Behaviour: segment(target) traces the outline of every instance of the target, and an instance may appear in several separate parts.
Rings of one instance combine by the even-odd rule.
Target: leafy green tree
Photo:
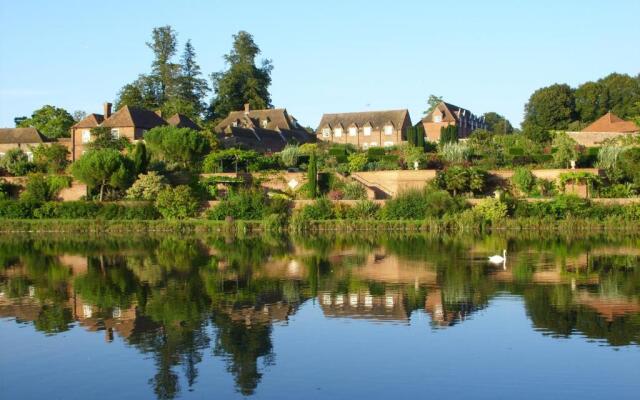
[[[199,162],[209,149],[209,143],[202,133],[188,128],[181,128],[170,126],[160,126],[152,129],[146,132],[144,138],[147,146],[153,158],[171,163],[185,169],[189,169],[193,168],[195,163]]]
[[[244,30],[233,36],[233,47],[230,53],[224,57],[229,67],[226,71],[219,72],[212,74],[214,97],[210,109],[209,119],[216,120],[227,116],[229,112],[242,109],[244,104],[248,104],[255,109],[263,109],[271,107],[271,97],[268,89],[271,83],[272,62],[267,59],[262,61],[261,66],[256,66],[256,58],[260,53],[260,49],[254,41],[252,35]]]
[[[571,160],[577,160],[578,154],[578,144],[564,132],[557,132],[554,137],[552,146],[556,149],[552,156],[557,167],[564,168],[568,168]]]
[[[156,109],[160,107],[158,89],[154,79],[152,77],[145,75],[141,75],[133,83],[127,84],[121,89],[115,102],[115,109],[117,110],[125,106],[129,106],[150,109]]]
[[[35,169],[35,165],[28,160],[28,156],[19,148],[15,148],[8,150],[4,156],[0,157],[0,169],[4,170],[10,174],[16,176],[23,176]]]
[[[487,125],[487,130],[495,134],[509,134],[513,133],[513,128],[509,120],[503,116],[495,112],[488,112],[483,115],[485,122]]]
[[[133,174],[131,162],[118,151],[113,149],[101,149],[87,152],[75,162],[71,165],[71,174],[78,180],[86,184],[91,188],[99,188],[99,200],[103,201],[105,190],[108,186],[120,189],[126,189],[130,183],[131,178]]]
[[[438,96],[431,94],[427,100],[428,108],[424,113],[425,116],[432,112],[436,107],[439,103],[443,101],[443,97],[442,96]]]
[[[421,123],[417,125],[416,130],[416,147],[420,148],[425,149],[425,132],[423,124],[421,124]]]
[[[575,105],[577,116],[582,123],[590,123],[601,117],[603,115],[608,111],[609,103],[609,96],[607,87],[600,82],[593,82],[589,81],[579,86],[575,91]]]
[[[575,103],[572,89],[567,84],[555,84],[553,85],[539,89],[532,94],[528,102],[525,106],[525,115],[523,123],[523,131],[526,136],[534,141],[543,142],[547,142],[550,138],[549,131],[554,130],[566,130],[569,124],[574,118]]]
[[[534,189],[536,181],[535,177],[532,173],[530,169],[521,167],[515,169],[514,173],[511,179],[516,188],[523,194],[528,194]]]
[[[312,199],[316,198],[318,190],[317,189],[317,158],[315,150],[310,156],[307,173],[308,180],[309,194]]]
[[[71,178],[67,176],[47,175],[40,173],[35,173],[29,175],[25,185],[25,190],[21,193],[20,197],[22,200],[40,202],[51,201],[55,200],[62,189],[71,186]]]
[[[635,117],[640,113],[640,109],[637,108],[637,103],[640,102],[640,76],[632,77],[626,74],[613,73],[598,81],[605,87],[608,97],[608,103],[607,110],[611,111],[618,116],[625,119]]]
[[[412,146],[416,146],[417,144],[417,138],[416,131],[416,127],[412,126],[407,129],[407,142]]]
[[[32,148],[33,157],[33,161],[37,169],[44,172],[53,173],[59,173],[64,171],[68,163],[67,157],[69,153],[67,149],[64,145],[58,143],[54,143],[49,145],[44,145],[42,144]]]
[[[199,204],[190,187],[185,185],[179,185],[174,188],[168,187],[160,191],[157,197],[155,204],[159,212],[167,219],[183,219],[195,216],[199,208]]]
[[[92,150],[114,149],[115,150],[122,151],[126,146],[129,142],[127,138],[123,137],[115,138],[111,131],[111,128],[105,127],[95,127],[90,130],[92,140],[86,145],[87,149]]]
[[[46,105],[41,108],[34,111],[31,117],[21,122],[18,127],[34,127],[41,133],[50,138],[69,137],[70,135],[70,128],[75,122],[72,115],[63,109],[49,105]]]

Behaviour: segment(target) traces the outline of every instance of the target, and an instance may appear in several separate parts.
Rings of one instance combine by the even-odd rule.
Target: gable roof
[[[380,128],[390,122],[396,127],[402,127],[405,119],[409,119],[408,109],[402,109],[400,110],[371,111],[363,112],[338,113],[324,114],[319,124],[318,130],[327,126],[331,128],[342,126],[350,126],[355,123],[358,126],[367,126],[368,123],[374,128]]]
[[[27,128],[0,128],[0,144],[31,144],[48,142],[50,140],[43,135],[35,128],[31,127]]]
[[[581,132],[609,132],[632,133],[640,131],[640,128],[633,122],[624,120],[612,113],[609,112],[582,130]]]
[[[264,129],[272,130],[281,129],[302,129],[293,117],[289,115],[286,109],[281,108],[279,109],[273,109],[251,110],[247,112],[243,111],[236,111],[230,112],[228,116],[217,124],[215,128],[216,132],[221,132],[232,125],[234,121],[240,121],[243,127],[250,128],[260,127]],[[266,120],[267,122],[266,127],[261,124]]]
[[[93,113],[88,115],[84,118],[72,126],[74,128],[93,128],[99,126],[104,120],[104,116],[101,114],[97,114]]]
[[[172,126],[182,128],[187,128],[195,130],[200,130],[200,127],[192,120],[188,117],[182,114],[177,113],[172,116],[165,121]]]
[[[129,106],[124,106],[113,114],[102,123],[102,126],[114,128],[123,127],[131,127],[147,129],[151,129],[158,126],[166,125],[168,123],[154,112],[141,108]]]
[[[422,119],[423,122],[428,122],[432,121],[433,117],[433,113],[437,110],[441,111],[444,116],[442,117],[443,122],[458,122],[461,115],[468,115],[471,117],[479,118],[470,111],[461,107],[442,101],[435,108]]]

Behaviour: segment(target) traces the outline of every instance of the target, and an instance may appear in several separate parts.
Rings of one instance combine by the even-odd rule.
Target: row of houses
[[[305,128],[284,108],[252,110],[247,103],[243,110],[232,112],[213,128],[223,147],[236,147],[255,150],[262,153],[280,152],[287,144],[300,144],[319,141],[352,145],[361,149],[376,147],[391,147],[407,141],[407,130],[413,126],[408,109],[324,114],[314,133]],[[0,129],[0,157],[11,148],[21,148],[30,156],[30,147],[57,142],[68,147],[71,161],[78,159],[86,150],[86,145],[92,140],[91,130],[98,127],[109,128],[114,137],[123,137],[133,142],[142,140],[146,131],[159,126],[171,126],[201,129],[196,123],[184,115],[176,114],[164,119],[161,113],[136,107],[124,106],[112,114],[112,103],[105,103],[102,114],[92,113],[71,127],[70,138],[49,139],[33,128],[12,128]],[[438,143],[443,128],[456,125],[459,139],[466,139],[475,129],[487,129],[487,124],[483,117],[475,115],[471,111],[446,102],[441,102],[417,123],[424,128],[425,140]],[[638,133],[638,126],[631,122],[622,120],[610,112],[579,132],[568,132],[578,144],[588,147],[598,146],[605,140],[622,135]]]

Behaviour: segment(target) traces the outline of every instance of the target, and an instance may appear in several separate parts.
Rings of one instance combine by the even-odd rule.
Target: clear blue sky
[[[514,1],[386,1],[227,1],[87,1],[1,0],[0,7],[0,127],[11,127],[15,116],[30,115],[33,110],[47,103],[72,111],[101,112],[101,103],[113,100],[121,87],[149,69],[152,57],[145,45],[154,26],[169,24],[177,30],[180,46],[189,38],[193,41],[202,70],[207,74],[224,68],[222,56],[229,51],[232,34],[244,29],[253,34],[265,57],[271,58],[275,66],[271,90],[274,106],[285,107],[304,124],[315,126],[323,113],[408,108],[414,121],[419,120],[431,92],[478,114],[489,111],[499,112],[518,125],[522,120],[523,106],[534,89],[561,81],[574,85],[615,72],[634,74],[640,73],[640,0]]]

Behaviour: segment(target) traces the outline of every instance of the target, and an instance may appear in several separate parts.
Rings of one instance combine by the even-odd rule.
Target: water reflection
[[[579,335],[612,346],[640,345],[640,249],[638,239],[581,241],[504,239],[493,237],[478,239],[380,236],[373,238],[315,237],[184,238],[170,237],[76,239],[0,238],[0,317],[14,319],[17,323],[29,325],[46,335],[56,335],[77,325],[89,331],[101,331],[108,343],[117,335],[129,345],[152,357],[157,371],[148,381],[158,399],[171,399],[198,382],[198,366],[208,352],[224,360],[239,392],[251,396],[258,386],[266,367],[275,363],[277,350],[272,343],[273,323],[284,324],[306,302],[317,302],[325,318],[361,319],[379,323],[409,324],[414,312],[427,313],[432,328],[447,328],[473,317],[474,313],[489,306],[492,298],[506,293],[522,298],[533,327],[543,334],[559,338]],[[510,249],[506,269],[488,264],[486,258],[503,248]]]

